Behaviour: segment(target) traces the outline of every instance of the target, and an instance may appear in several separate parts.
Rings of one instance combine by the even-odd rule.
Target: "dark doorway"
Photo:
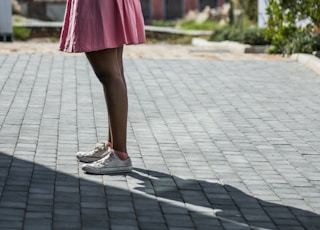
[[[200,10],[203,10],[206,6],[210,6],[210,8],[213,8],[218,7],[219,0],[200,0]]]
[[[144,19],[148,21],[149,20],[151,20],[151,0],[141,0],[141,4],[143,15],[144,15]]]
[[[183,0],[166,0],[165,3],[166,3],[165,7],[166,19],[175,19],[183,17]]]

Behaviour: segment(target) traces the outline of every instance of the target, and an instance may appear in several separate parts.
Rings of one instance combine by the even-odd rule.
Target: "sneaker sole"
[[[97,170],[97,169],[89,167],[82,167],[82,171],[83,170],[88,173],[93,174],[101,175],[104,174],[113,174],[124,173],[128,173],[132,171],[132,166],[128,166],[126,167],[122,167],[110,168]]]

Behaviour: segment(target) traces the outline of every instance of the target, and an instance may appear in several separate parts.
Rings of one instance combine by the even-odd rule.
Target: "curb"
[[[166,33],[169,34],[185,35],[194,36],[209,36],[213,33],[210,31],[192,30],[184,30],[175,28],[165,27],[161,27],[155,26],[145,25],[145,31],[148,32]]]
[[[224,49],[222,48],[227,49],[235,53],[247,53],[245,52],[251,49],[255,47],[253,46],[247,45],[236,42],[229,41],[215,42],[211,42],[201,38],[193,38],[192,41],[192,45],[197,46],[201,46],[214,47]],[[306,67],[312,70],[319,75],[320,75],[320,59],[317,57],[313,55],[309,54],[298,53],[290,56],[291,59],[297,62],[302,64]],[[261,53],[259,52],[250,52],[253,53]]]
[[[299,63],[303,64],[303,65],[317,73],[319,76],[320,74],[320,59],[313,55],[309,54],[306,54],[298,53],[290,56],[290,58],[298,62]]]
[[[229,41],[215,42],[211,42],[201,38],[193,38],[192,41],[192,45],[197,46],[201,46],[214,47],[223,49],[227,49],[233,52],[238,53],[245,53],[245,50],[251,47],[249,46],[251,45],[245,45],[237,42]]]
[[[231,41],[211,42],[201,38],[193,38],[192,41],[192,45],[199,46],[207,46],[211,47],[224,48],[228,49],[233,52],[240,53],[267,53],[267,50],[268,46],[264,45],[254,45],[244,44],[237,42]]]

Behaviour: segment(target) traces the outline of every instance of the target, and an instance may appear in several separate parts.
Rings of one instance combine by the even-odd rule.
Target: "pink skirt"
[[[67,52],[88,52],[112,48],[120,47],[124,45],[137,44],[145,43],[144,21],[141,9],[140,0],[68,0],[67,3],[64,22],[60,39],[60,50]]]

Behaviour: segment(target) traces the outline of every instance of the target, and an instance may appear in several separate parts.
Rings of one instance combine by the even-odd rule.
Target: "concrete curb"
[[[192,41],[192,45],[197,46],[201,46],[214,47],[223,49],[227,49],[233,52],[238,53],[244,53],[246,49],[250,47],[250,45],[245,45],[237,42],[229,41],[215,42],[211,42],[201,38],[193,38]]]
[[[245,53],[246,51],[247,50],[251,48],[251,47],[252,46],[243,44],[236,42],[229,41],[215,42],[206,41],[205,39],[197,38],[193,38],[192,41],[192,45],[196,46],[200,46],[215,47],[223,49],[227,49],[235,53]],[[302,64],[315,72],[319,75],[320,75],[320,59],[313,55],[309,54],[307,54],[298,53],[290,56],[291,59],[297,61],[297,62]]]
[[[145,25],[145,28],[146,32],[155,32],[162,33],[183,35],[196,36],[209,36],[213,33],[210,31],[190,30],[186,30],[175,28],[165,27],[161,27],[155,26]]]
[[[300,63],[309,68],[315,72],[319,75],[320,75],[320,59],[313,55],[309,54],[306,54],[298,53],[290,56],[290,58]]]
[[[201,38],[193,38],[192,43],[192,44],[196,46],[200,46],[219,47],[227,49],[233,52],[240,53],[266,53],[267,51],[267,47],[269,46],[261,45],[257,45],[253,46],[248,44],[244,44],[237,42],[232,41],[212,42],[206,40]]]

